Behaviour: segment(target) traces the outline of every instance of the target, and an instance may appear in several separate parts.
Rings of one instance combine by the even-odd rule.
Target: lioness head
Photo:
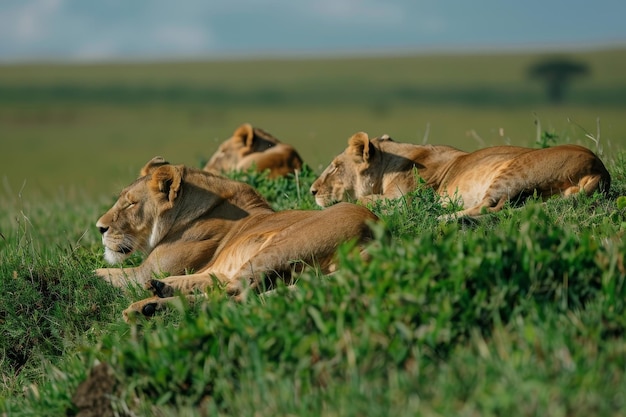
[[[167,212],[173,208],[174,203],[181,191],[181,183],[183,167],[170,165],[161,157],[155,157],[142,168],[139,178],[123,190],[114,205],[97,221],[96,225],[102,235],[102,242],[105,247],[105,260],[110,263],[117,263],[122,261],[135,251],[150,252],[162,235],[162,222],[156,219],[167,218]]]
[[[377,178],[378,170],[376,163],[379,153],[376,144],[381,141],[392,140],[386,135],[370,140],[366,132],[358,132],[349,138],[347,148],[333,160],[312,185],[310,190],[319,206],[326,207],[343,200],[355,200],[362,196],[376,193],[379,182]]]
[[[217,150],[206,164],[203,170],[219,173],[237,169],[240,162],[247,156],[253,153],[263,152],[281,143],[278,139],[261,129],[253,127],[252,124],[244,123],[234,132],[233,136],[221,143]]]

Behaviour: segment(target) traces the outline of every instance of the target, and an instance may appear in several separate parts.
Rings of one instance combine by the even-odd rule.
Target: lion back
[[[270,178],[288,175],[302,169],[303,160],[293,146],[283,143],[275,137],[261,128],[255,127],[248,123],[244,123],[236,129],[232,137],[223,142],[204,167],[205,171],[221,173],[246,170],[253,168],[260,172],[268,170]]]

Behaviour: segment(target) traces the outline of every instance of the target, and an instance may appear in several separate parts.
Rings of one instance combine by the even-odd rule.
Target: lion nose
[[[101,234],[104,234],[109,228],[110,227],[102,226],[98,226],[98,228]]]
[[[316,188],[312,187],[310,189],[311,194],[314,196],[317,194],[318,190]]]

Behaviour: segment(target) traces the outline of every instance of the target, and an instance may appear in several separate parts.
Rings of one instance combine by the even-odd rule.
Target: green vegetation
[[[620,201],[626,190],[626,169],[621,156],[607,164],[615,179],[612,195],[550,200],[544,204],[534,201],[470,223],[440,224],[436,217],[444,212],[431,189],[419,189],[406,199],[378,203],[372,208],[384,220],[369,250],[372,259],[366,264],[346,246],[341,251],[342,270],[326,278],[313,269],[303,275],[293,291],[281,286],[273,296],[254,297],[242,304],[233,303],[216,289],[205,303],[178,308],[131,326],[121,321],[121,310],[143,294],[139,289],[124,293],[98,280],[90,271],[103,264],[98,234],[90,225],[113,199],[95,201],[72,195],[32,201],[1,199],[6,217],[1,218],[0,287],[2,343],[0,407],[8,415],[75,415],[72,395],[96,363],[107,363],[115,380],[113,407],[123,415],[347,415],[624,415],[626,382],[625,246],[626,212]],[[233,176],[254,185],[279,209],[315,206],[307,191],[316,174],[308,168],[300,177],[271,181],[264,174],[240,173]]]
[[[571,54],[589,65],[592,74],[572,85],[565,102],[557,107],[545,102],[542,86],[526,79],[526,71],[536,55],[403,57],[380,59],[22,66],[0,66],[0,176],[0,414],[8,416],[77,415],[72,396],[97,363],[107,364],[112,375],[112,405],[119,415],[197,416],[212,415],[385,416],[626,415],[626,284],[626,125],[624,121],[626,52],[620,50]],[[296,146],[308,165],[300,176],[274,180],[253,172],[232,174],[257,188],[277,209],[316,208],[308,190],[320,168],[345,147],[348,136],[360,129],[374,135],[386,133],[402,141],[452,144],[469,150],[502,143],[542,147],[568,142],[584,144],[599,153],[613,177],[610,195],[537,201],[471,222],[443,224],[436,217],[446,212],[430,189],[419,189],[405,199],[378,203],[372,208],[383,220],[369,249],[371,260],[365,264],[346,246],[340,250],[342,269],[328,278],[311,269],[300,277],[294,289],[279,287],[273,296],[259,296],[237,305],[216,289],[205,303],[180,307],[130,326],[120,316],[129,303],[145,295],[142,289],[116,290],[93,275],[93,270],[104,265],[96,220],[152,156],[162,155],[172,162],[199,166],[241,122],[254,123]]]

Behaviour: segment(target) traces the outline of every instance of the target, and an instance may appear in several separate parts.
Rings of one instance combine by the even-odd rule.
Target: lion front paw
[[[129,323],[133,321],[139,317],[144,317],[148,318],[154,316],[159,309],[160,311],[163,307],[159,299],[153,298],[151,299],[147,299],[131,304],[128,308],[123,311],[123,317],[126,322]]]
[[[146,289],[152,292],[154,296],[161,298],[166,298],[174,296],[174,288],[160,280],[152,279],[147,282],[145,286]]]
[[[126,276],[118,270],[113,268],[99,268],[93,272],[99,277],[110,283],[112,285],[116,287],[123,287],[127,286],[129,282]]]

